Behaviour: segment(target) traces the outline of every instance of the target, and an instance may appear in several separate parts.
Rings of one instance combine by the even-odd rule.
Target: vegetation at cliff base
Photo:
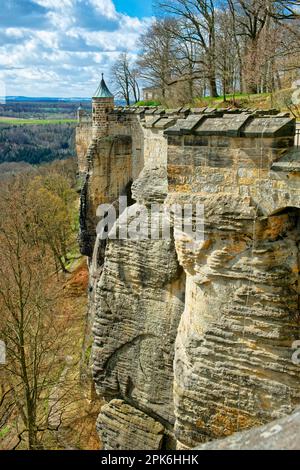
[[[79,436],[75,439],[70,429],[66,430],[66,423],[79,418],[78,406],[83,406],[84,400],[80,388],[74,386],[74,356],[76,365],[81,357],[77,345],[83,333],[86,304],[86,280],[80,291],[74,283],[76,278],[67,271],[74,266],[76,273],[81,259],[77,249],[78,196],[76,190],[76,165],[73,159],[39,167],[33,167],[13,176],[8,175],[0,180],[0,312],[0,336],[6,346],[6,365],[0,368],[0,447],[8,449],[25,449],[60,448],[68,435],[72,446],[81,445]],[[77,300],[74,300],[72,292],[76,286]],[[77,376],[75,384],[80,384]]]

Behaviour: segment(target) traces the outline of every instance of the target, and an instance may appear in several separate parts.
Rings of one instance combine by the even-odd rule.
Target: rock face
[[[264,426],[248,431],[237,433],[225,439],[211,442],[200,447],[199,450],[299,450],[300,446],[300,438],[299,434],[300,420],[300,410],[298,409],[291,415]]]
[[[261,219],[255,217],[255,209],[242,200],[217,196],[206,201],[206,239],[202,246],[188,254],[178,239],[176,243],[178,253],[187,274],[186,302],[176,341],[175,368],[175,385],[176,435],[180,443],[191,448],[199,442],[232,434],[237,431],[264,423],[291,412],[300,400],[299,377],[299,366],[292,364],[292,344],[299,334],[299,288],[298,283],[300,234],[298,213],[293,210],[281,215]]]
[[[109,240],[106,250],[102,276],[97,284],[94,304],[96,313],[94,328],[95,341],[93,350],[94,364],[93,369],[97,392],[108,400],[121,397],[133,406],[162,423],[165,427],[166,441],[171,440],[166,436],[171,435],[174,422],[173,393],[173,378],[174,344],[180,318],[184,305],[185,276],[177,260],[174,241],[155,241]],[[155,198],[163,200],[166,194],[166,178],[161,177],[162,170],[154,172],[154,186],[151,179],[144,175],[133,190],[134,196],[138,201],[141,181],[144,189],[143,194],[146,200]],[[141,446],[139,432],[132,435],[131,447]],[[113,447],[109,431],[104,440],[109,449]],[[110,417],[114,412],[114,406],[110,411]],[[148,442],[158,443],[157,439]]]
[[[97,425],[97,429],[102,439],[103,447],[107,450],[132,450],[134,441],[135,450],[161,449],[164,435],[164,428],[162,424],[142,412],[120,400],[113,400],[108,404],[103,407],[101,413],[98,418]]]
[[[174,393],[176,421],[175,430],[179,448],[194,447],[197,443],[225,436],[272,420],[291,412],[300,401],[299,366],[292,363],[292,344],[299,336],[299,251],[300,233],[299,229],[300,199],[299,172],[272,171],[274,162],[278,163],[278,157],[285,159],[290,123],[282,117],[250,119],[246,116],[207,119],[193,134],[185,135],[185,125],[178,122],[177,126],[166,131],[169,140],[168,159],[168,203],[183,203],[203,204],[205,215],[205,237],[203,243],[194,244],[192,249],[180,235],[175,243],[179,260],[186,273],[186,291],[185,310],[182,316],[176,340]]]
[[[107,116],[114,150],[107,144],[108,140],[92,141],[82,203],[82,232],[88,241],[82,251],[90,256],[93,248],[92,308],[94,319],[93,371],[97,391],[107,402],[99,416],[97,427],[104,449],[127,449],[192,448],[204,442],[267,423],[292,412],[300,403],[299,365],[292,363],[293,342],[300,339],[299,283],[300,247],[300,182],[299,151],[293,150],[295,122],[286,115],[242,112],[236,114],[208,109],[163,111],[142,109],[136,110],[117,110]],[[151,204],[160,204],[164,207],[190,204],[194,213],[197,206],[204,205],[205,234],[203,239],[194,241],[184,229],[172,229],[170,239],[135,240],[131,239],[110,239],[106,244],[103,266],[97,253],[98,248],[92,228],[96,226],[95,207],[102,201],[112,205],[131,180],[131,206],[122,213],[115,225],[122,231],[137,219],[136,209],[150,211]],[[160,217],[159,208],[155,208],[152,223]],[[148,229],[148,222],[142,222],[140,230]]]

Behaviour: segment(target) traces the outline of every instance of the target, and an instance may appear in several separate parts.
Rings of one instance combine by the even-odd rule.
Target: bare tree
[[[215,1],[211,0],[174,0],[171,2],[163,0],[157,0],[158,11],[169,16],[177,21],[180,26],[178,30],[177,39],[182,42],[192,42],[200,52],[196,57],[190,57],[189,60],[201,68],[209,83],[210,95],[213,97],[218,97],[216,71],[216,10]],[[199,78],[198,70],[194,75],[195,80]]]
[[[228,14],[228,11],[220,11],[217,15],[217,24],[216,47],[216,61],[217,73],[222,88],[224,101],[226,101],[226,95],[230,93],[234,95],[240,81],[240,68],[241,66],[238,52],[237,51],[237,45],[234,30],[234,18]]]
[[[55,264],[49,248],[36,236],[35,218],[36,214],[32,206],[32,199],[28,194],[28,178],[21,176],[1,185],[0,209],[1,213],[0,228],[0,307],[1,311],[0,336],[5,341],[7,353],[7,365],[1,366],[6,386],[2,390],[0,414],[0,427],[6,423],[13,412],[17,415],[18,440],[15,446],[24,441],[28,449],[42,448],[41,434],[49,428],[49,417],[55,404],[48,401],[49,394],[55,383],[55,378],[59,376],[65,348],[67,344],[66,327],[66,316],[57,314],[62,310],[62,291],[55,275]],[[57,419],[57,428],[62,423]]]
[[[141,78],[145,80],[152,85],[160,89],[161,91],[162,98],[166,98],[168,87],[172,79],[174,73],[175,53],[174,33],[173,29],[174,25],[174,21],[167,19],[156,20],[140,38],[140,44],[141,52],[138,64]]]
[[[131,100],[132,96],[135,102],[140,101],[140,91],[138,81],[138,73],[136,68],[130,64],[129,58],[127,53],[122,53],[113,65],[111,71],[113,79],[113,82],[116,88],[118,96],[125,100],[126,104],[130,106]]]
[[[64,176],[57,174],[52,174],[51,177],[36,177],[30,180],[27,190],[27,198],[34,216],[32,223],[32,231],[36,238],[37,243],[49,247],[52,253],[58,270],[67,271],[67,264],[69,261],[69,252],[76,244],[76,239],[74,227],[74,221],[77,216],[77,208],[75,202],[77,198],[76,192],[71,188],[69,182]]]
[[[178,91],[185,96],[185,102],[192,102],[197,89],[203,95],[207,95],[207,88],[211,97],[216,97],[221,89],[226,100],[226,93],[244,92],[253,93],[272,92],[282,84],[286,70],[296,70],[299,45],[297,37],[299,30],[299,2],[279,0],[222,0],[218,2],[211,0],[155,0],[158,18],[141,37],[141,53],[138,62],[141,77],[160,89],[163,97],[176,95],[180,102]]]
[[[272,91],[274,83],[272,83],[273,78],[276,74],[274,58],[276,54],[277,44],[277,32],[279,25],[297,19],[300,12],[296,9],[298,2],[293,1],[275,0],[227,0],[230,12],[234,22],[234,28],[237,47],[240,57],[243,57],[241,65],[241,88],[245,82],[245,87],[249,92],[256,93],[262,91]],[[243,40],[242,46],[239,46],[240,42],[238,39]]]

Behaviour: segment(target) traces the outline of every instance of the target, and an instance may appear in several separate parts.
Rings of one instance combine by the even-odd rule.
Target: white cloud
[[[13,38],[19,38],[19,39],[24,37],[24,31],[22,29],[16,28],[8,28],[5,30],[5,34],[10,37]]]
[[[112,0],[32,0],[40,8],[46,8],[44,15],[46,19],[39,28],[35,26],[31,29],[27,23],[23,27],[19,25],[14,26],[9,23],[9,27],[0,27],[0,79],[5,81],[8,95],[51,96],[91,96],[103,72],[108,78],[111,65],[121,51],[128,50],[133,59],[137,53],[137,40],[139,36],[151,22],[151,18],[138,19],[118,13]]]
[[[71,27],[75,24],[75,19],[71,14],[67,15],[63,13],[65,12],[63,10],[59,12],[57,11],[50,11],[47,16],[55,29],[65,32]]]
[[[37,4],[45,8],[53,9],[57,9],[59,10],[72,7],[74,4],[74,0],[34,0]]]
[[[110,19],[115,19],[117,16],[117,14],[114,3],[110,0],[90,0],[91,5],[105,16]]]

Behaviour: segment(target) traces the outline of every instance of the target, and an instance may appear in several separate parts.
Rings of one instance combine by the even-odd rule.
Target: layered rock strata
[[[93,368],[96,387],[99,394],[107,399],[121,398],[132,406],[128,410],[132,416],[135,407],[139,416],[141,411],[151,418],[150,423],[154,420],[163,424],[165,431],[164,443],[171,442],[174,421],[173,384],[174,343],[180,318],[184,305],[185,276],[178,262],[173,240],[145,240],[141,241],[127,240],[108,240],[102,276],[96,286],[94,305],[96,314],[94,329],[95,341],[93,351],[94,363]],[[146,203],[153,200],[163,201],[166,194],[167,185],[163,170],[153,170],[153,175],[145,172],[133,187],[133,196],[137,203]],[[141,445],[138,431],[132,437],[131,443],[132,449]],[[99,419],[103,426],[98,426],[102,436],[106,433],[100,413]],[[130,224],[131,218],[130,213],[137,207],[131,206],[126,214]],[[104,440],[109,448],[114,445],[108,435]],[[111,420],[115,408],[110,408]],[[118,223],[122,226],[123,215]]]
[[[284,450],[299,450],[300,446],[300,438],[299,434],[300,420],[300,411],[299,407],[294,413],[281,419],[258,428],[256,426],[253,430],[236,433],[228,438],[216,441],[213,441],[200,447],[199,450]]]

